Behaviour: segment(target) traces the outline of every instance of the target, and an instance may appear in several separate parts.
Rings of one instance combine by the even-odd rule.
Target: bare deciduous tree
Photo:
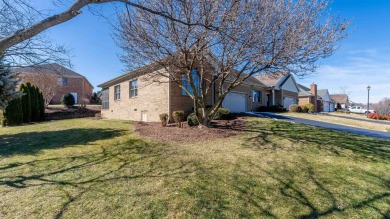
[[[385,98],[383,99],[376,104],[374,104],[374,108],[376,112],[380,115],[385,116],[390,115],[390,98]]]
[[[3,34],[0,37],[0,58],[6,54],[13,47],[27,40],[29,40],[35,36],[52,27],[70,20],[82,13],[81,9],[87,6],[92,5],[103,4],[113,2],[118,2],[126,4],[128,6],[135,7],[143,11],[169,19],[175,22],[185,23],[185,22],[175,18],[172,14],[166,11],[156,10],[152,7],[148,7],[144,5],[142,0],[72,0],[73,4],[68,9],[61,13],[46,17],[39,21],[38,21],[29,15],[39,16],[41,19],[45,15],[30,5],[28,0],[0,0],[1,24],[13,24],[9,21],[16,23],[19,28],[15,29],[10,29],[6,28],[7,32],[2,29]],[[186,23],[189,25],[201,25],[203,24],[191,23]],[[148,4],[153,4],[159,1],[152,1]]]
[[[59,87],[57,83],[57,81],[60,77],[56,75],[41,73],[37,73],[33,74],[23,74],[23,81],[25,82],[29,82],[34,85],[37,86],[42,93],[44,98],[45,104],[45,106],[48,106],[53,97],[57,94]]]
[[[39,11],[30,5],[28,0],[0,0],[0,40],[1,44],[6,44],[7,41],[9,46],[4,49],[0,49],[0,57],[2,58],[3,62],[12,67],[29,66],[52,62],[56,62],[62,64],[69,65],[68,51],[62,46],[57,45],[43,34],[36,36],[32,36],[26,40],[18,41],[24,38],[21,36],[13,41],[18,43],[14,44],[9,41],[17,33],[27,30],[37,22],[39,18],[43,18],[45,15],[45,11]]]
[[[336,19],[328,14],[326,1],[316,0],[312,1],[304,0],[291,1],[279,0],[250,0],[246,1],[224,0],[192,0],[186,1],[162,0],[145,3],[145,7],[158,11],[163,11],[184,22],[179,23],[163,17],[148,13],[138,8],[130,8],[120,16],[117,32],[118,45],[125,51],[122,61],[128,65],[129,70],[153,63],[159,69],[150,74],[151,80],[155,80],[160,77],[166,77],[179,86],[193,99],[194,105],[195,112],[200,123],[204,126],[208,126],[228,92],[238,86],[253,75],[281,72],[289,72],[301,75],[313,72],[316,68],[318,59],[330,56],[337,48],[337,43],[346,36],[345,30],[349,22]],[[207,107],[207,97],[211,95],[213,85],[217,87],[218,98],[211,107]],[[183,85],[183,81],[188,81],[189,86]],[[204,25],[188,25],[192,23],[200,23]],[[201,83],[197,83],[198,77]]]
[[[351,92],[348,87],[344,86],[343,86],[341,87],[340,88],[340,94],[343,94],[349,97],[351,93]]]
[[[71,3],[68,9],[58,14],[50,15],[44,11],[38,10],[30,4],[30,0],[0,0],[0,59],[6,67],[27,66],[32,66],[46,63],[55,62],[63,65],[65,64],[69,66],[67,51],[64,47],[56,45],[44,36],[43,32],[52,27],[70,20],[82,13],[82,9],[87,6],[102,4],[113,2],[123,3],[128,6],[135,7],[152,14],[158,15],[177,22],[183,22],[167,12],[152,9],[144,6],[142,0],[54,0],[65,5]],[[3,71],[0,71],[0,81],[4,81],[8,80]],[[13,97],[0,92],[0,96],[11,98]],[[4,105],[8,101],[4,98]],[[203,25],[194,23],[190,25]]]

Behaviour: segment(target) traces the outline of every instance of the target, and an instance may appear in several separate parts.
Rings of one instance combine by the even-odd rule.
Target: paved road
[[[279,114],[258,112],[259,113],[251,113],[251,115],[259,116],[276,119],[302,124],[313,126],[330,129],[355,134],[385,139],[389,139],[390,141],[390,133],[388,132],[383,132],[364,129],[352,127],[341,125],[323,122],[316,121],[307,119],[298,118],[283,116]]]
[[[360,121],[369,122],[379,124],[390,125],[390,122],[388,121],[383,121],[375,120],[371,119],[371,120],[361,118],[347,117],[349,116],[338,115],[323,113],[324,116],[327,116],[336,117],[348,119]]]

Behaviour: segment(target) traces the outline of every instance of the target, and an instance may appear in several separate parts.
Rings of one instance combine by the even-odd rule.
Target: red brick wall
[[[82,99],[86,99],[88,104],[92,94],[93,88],[84,78],[68,78],[68,81],[67,86],[64,86],[58,85],[58,91],[56,95],[53,98],[51,102],[53,104],[57,104],[61,103],[61,99],[64,94],[69,93],[77,93],[77,97],[79,104]]]
[[[310,97],[299,97],[299,102],[297,103],[301,106],[304,106],[309,103],[311,103],[310,99],[312,98]]]

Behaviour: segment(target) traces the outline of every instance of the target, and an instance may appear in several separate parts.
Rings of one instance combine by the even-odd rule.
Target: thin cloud
[[[386,97],[390,97],[390,66],[389,62],[390,58],[387,54],[382,56],[374,50],[362,50],[358,52],[356,51],[349,52],[352,54],[356,54],[366,52],[366,54],[370,53],[373,57],[352,56],[347,58],[347,61],[341,64],[333,65],[328,64],[321,67],[317,70],[318,74],[308,76],[298,81],[304,85],[308,85],[314,82],[317,84],[319,89],[329,89],[330,93],[341,93],[341,87],[347,87],[348,91],[350,91],[350,98],[355,102],[365,103],[367,100],[367,86],[371,86],[370,95],[370,102],[377,102]],[[387,62],[381,61],[383,60],[387,60]]]

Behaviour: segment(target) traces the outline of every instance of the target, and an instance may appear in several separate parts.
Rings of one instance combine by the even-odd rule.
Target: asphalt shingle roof
[[[334,94],[330,95],[333,100],[338,103],[344,103],[348,102],[348,96],[345,94]]]
[[[254,76],[256,79],[265,85],[269,87],[275,86],[279,81],[279,80],[287,74],[281,73],[271,73],[269,74],[265,74]]]
[[[312,96],[312,94],[310,88],[304,86],[300,84],[298,84],[299,91],[298,96]]]
[[[22,73],[37,73],[52,74],[56,74],[64,76],[79,77],[85,77],[67,68],[56,63],[51,63],[53,64],[48,64],[40,65],[32,67],[16,68],[12,70],[13,72]]]

